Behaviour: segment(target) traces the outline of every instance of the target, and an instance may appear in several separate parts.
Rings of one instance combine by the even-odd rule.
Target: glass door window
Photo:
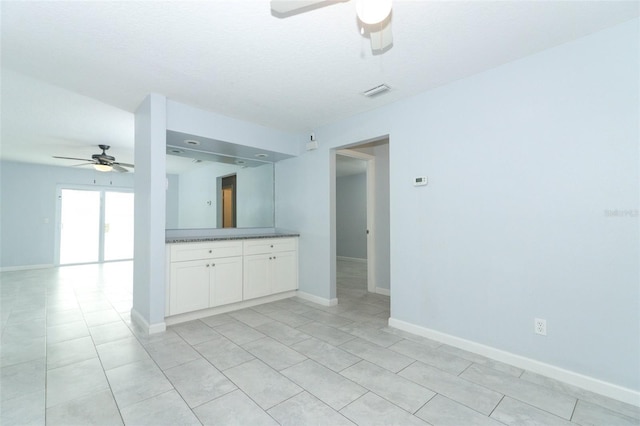
[[[134,239],[133,227],[134,221],[134,194],[130,192],[121,192],[105,190],[84,189],[61,189],[59,193],[60,203],[59,264],[62,265],[132,259]]]
[[[104,261],[129,259],[133,258],[134,231],[134,194],[121,192],[105,192],[105,199],[104,247]]]
[[[60,264],[89,263],[99,261],[100,236],[100,213],[101,207],[100,192],[94,191],[63,189],[61,195],[62,199],[60,229]]]

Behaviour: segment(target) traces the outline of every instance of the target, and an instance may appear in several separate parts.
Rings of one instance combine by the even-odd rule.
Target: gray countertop
[[[299,237],[300,234],[296,233],[270,233],[268,234],[258,234],[236,235],[205,236],[197,237],[199,236],[187,237],[174,237],[166,238],[165,242],[168,244],[182,243],[203,242],[223,241],[234,240],[256,239],[275,238],[295,237]]]

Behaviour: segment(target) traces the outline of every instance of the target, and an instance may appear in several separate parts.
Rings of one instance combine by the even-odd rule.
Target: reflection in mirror
[[[206,161],[206,154],[185,150],[174,152],[168,149],[167,161],[168,185],[166,196],[166,229],[223,228],[223,179],[235,175],[235,228],[269,227],[274,227],[274,164],[236,158],[230,160],[226,156],[222,161]]]

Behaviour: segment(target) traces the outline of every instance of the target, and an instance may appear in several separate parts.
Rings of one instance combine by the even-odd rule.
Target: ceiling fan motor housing
[[[114,162],[115,161],[115,157],[107,155],[106,152],[110,147],[109,145],[99,145],[99,148],[103,150],[104,151],[100,154],[96,154],[92,155],[92,159],[96,160],[102,164],[109,164]]]

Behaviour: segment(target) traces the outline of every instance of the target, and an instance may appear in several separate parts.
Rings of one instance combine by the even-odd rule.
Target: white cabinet
[[[240,301],[242,300],[242,242],[238,241],[224,242],[217,242],[181,244],[172,245],[170,253],[169,314],[174,315]]]
[[[237,257],[221,258],[215,259],[210,268],[210,283],[209,306],[213,307],[238,302],[243,300],[243,289],[242,285],[243,279],[243,268],[242,257],[236,256]]]
[[[278,239],[249,240],[244,242],[244,272],[243,287],[245,300],[297,289],[298,281],[297,239],[293,238],[282,238]]]
[[[175,262],[171,264],[170,273],[170,280],[171,284],[170,295],[170,314],[177,314],[207,308],[209,304],[209,294],[210,288],[209,275],[209,271],[204,260],[189,261]]]
[[[227,305],[298,289],[298,243],[296,237],[281,237],[207,242],[179,243],[172,244],[167,248],[168,258],[169,281],[167,288],[167,315],[172,316]]]

